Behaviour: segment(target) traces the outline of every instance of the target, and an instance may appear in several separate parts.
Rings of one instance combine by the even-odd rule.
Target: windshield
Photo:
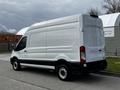
[[[18,44],[15,49],[15,51],[18,51],[24,49],[26,46],[27,37],[23,37]]]

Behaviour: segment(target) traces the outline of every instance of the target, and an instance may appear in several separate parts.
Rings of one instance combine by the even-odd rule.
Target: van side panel
[[[79,27],[79,22],[74,22],[76,23],[70,23],[62,25],[56,26],[49,28],[48,28],[46,32],[47,32],[46,35],[47,40],[46,40],[47,45],[46,49],[47,47],[47,55],[46,53],[47,58],[51,60],[55,60],[55,61],[59,59],[64,59],[70,61],[75,61],[80,62],[78,61],[80,56],[79,55],[79,43],[81,42],[77,42],[81,40],[80,39],[79,32],[80,34]]]
[[[16,62],[14,57],[18,58],[17,63],[36,65],[53,66],[57,66],[59,62],[56,65],[56,61],[61,59],[64,60],[68,61],[71,71],[76,73],[76,71],[79,72],[93,72],[102,70],[106,68],[107,64],[105,59],[104,46],[105,46],[103,33],[102,28],[102,21],[101,23],[100,19],[96,18],[86,15],[79,15],[71,17],[57,19],[41,23],[36,24],[32,26],[29,29],[25,34],[23,37],[27,37],[27,46],[17,51],[14,50],[10,59],[12,65],[13,62],[15,66]],[[83,50],[81,50],[80,47],[83,46],[86,48]],[[85,62],[83,63],[81,62],[84,57],[85,61],[84,59]],[[22,46],[24,44],[23,42]],[[58,69],[56,68],[55,68],[56,70]],[[66,66],[67,67],[68,63]]]
[[[26,50],[27,50],[27,59],[30,60],[41,60],[39,59],[44,60],[45,60],[46,56],[46,47],[45,49],[46,45],[46,32],[42,32],[39,30],[36,31],[36,30],[28,32],[30,33],[29,38],[28,46]]]

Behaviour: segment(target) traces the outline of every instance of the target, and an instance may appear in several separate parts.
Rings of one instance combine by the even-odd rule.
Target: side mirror
[[[14,51],[16,47],[15,44],[11,44],[12,51],[13,49]]]

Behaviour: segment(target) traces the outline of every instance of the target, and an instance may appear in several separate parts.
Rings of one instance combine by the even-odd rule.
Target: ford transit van
[[[42,22],[34,24],[31,26],[29,28],[18,43],[12,53],[10,60],[14,70],[19,70],[21,69],[21,65],[38,66],[42,65],[43,66],[47,66],[47,68],[54,67],[52,68],[56,70],[58,77],[62,80],[69,80],[73,74],[80,73],[88,73],[100,71],[105,69],[107,65],[105,58],[105,53],[104,49],[105,45],[105,41],[103,31],[102,21],[98,18],[93,16],[85,15],[76,15],[74,16],[70,16],[56,19]]]

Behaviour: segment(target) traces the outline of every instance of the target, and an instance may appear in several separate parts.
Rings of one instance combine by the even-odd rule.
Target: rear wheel
[[[60,80],[66,81],[71,79],[71,72],[67,65],[61,65],[59,66],[58,66],[57,70],[57,74]]]
[[[13,69],[16,71],[20,70],[21,68],[21,66],[17,59],[15,59],[12,64]]]

